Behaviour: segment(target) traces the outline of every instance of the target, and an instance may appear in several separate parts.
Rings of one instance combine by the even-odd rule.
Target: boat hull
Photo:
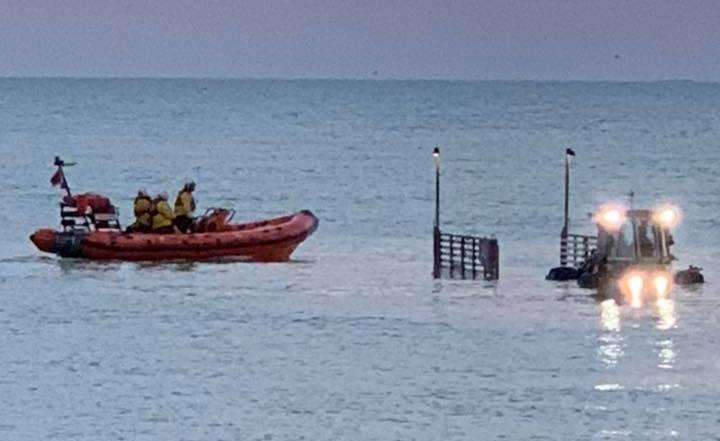
[[[76,257],[95,260],[150,261],[168,261],[181,260],[190,261],[237,260],[259,262],[284,262],[289,260],[294,250],[316,230],[319,223],[318,219],[309,211],[303,211],[295,214],[254,223],[229,225],[224,231],[217,232],[182,234],[157,234],[123,233],[112,231],[89,232],[89,233],[62,232],[45,229],[36,231],[29,239],[42,251],[52,253],[65,257]]]

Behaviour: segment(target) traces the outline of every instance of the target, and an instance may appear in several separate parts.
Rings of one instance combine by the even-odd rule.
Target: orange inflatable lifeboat
[[[65,257],[76,257],[97,260],[153,261],[184,260],[202,261],[213,260],[243,260],[259,262],[283,262],[288,260],[297,246],[316,230],[319,220],[309,211],[302,211],[295,214],[254,223],[234,224],[224,221],[229,218],[229,210],[217,209],[200,220],[197,232],[186,234],[156,234],[124,233],[118,230],[101,228],[89,231],[73,228],[60,231],[41,229],[30,236],[30,240],[42,251],[56,254]]]
[[[257,222],[239,224],[231,223],[234,211],[220,208],[212,208],[194,222],[193,233],[159,234],[127,233],[121,230],[117,215],[117,210],[106,197],[92,193],[72,195],[65,179],[63,167],[69,165],[56,157],[55,164],[59,169],[50,182],[59,185],[68,192],[60,204],[62,230],[40,229],[31,235],[30,239],[39,250],[65,257],[86,258],[96,260],[155,261],[186,260],[196,261],[219,260],[240,260],[260,262],[283,262],[288,260],[295,249],[318,228],[319,220],[311,212],[306,210],[290,215]]]

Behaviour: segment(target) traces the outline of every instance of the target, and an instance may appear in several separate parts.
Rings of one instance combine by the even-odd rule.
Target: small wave
[[[625,390],[623,386],[619,384],[599,384],[593,388],[597,391],[618,391]]]
[[[42,255],[23,255],[21,256],[15,256],[7,258],[0,259],[0,264],[21,263],[43,263],[54,262],[58,260],[54,257]]]

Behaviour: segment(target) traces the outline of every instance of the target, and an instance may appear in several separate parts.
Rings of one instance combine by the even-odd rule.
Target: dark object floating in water
[[[697,267],[690,265],[688,269],[679,271],[675,274],[674,279],[675,284],[679,285],[683,285],[700,284],[704,283],[704,277],[701,272],[702,268]]]
[[[580,275],[580,271],[573,267],[569,267],[561,266],[550,269],[550,270],[546,276],[546,280],[553,281],[560,281],[577,280]]]

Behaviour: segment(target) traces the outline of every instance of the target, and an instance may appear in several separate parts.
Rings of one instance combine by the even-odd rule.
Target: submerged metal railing
[[[570,266],[578,269],[584,262],[588,260],[592,253],[597,247],[597,236],[574,234],[568,234],[565,236],[561,236],[560,247],[560,264],[564,267]]]
[[[433,278],[438,279],[446,275],[451,278],[474,279],[481,277],[486,280],[497,280],[499,276],[499,246],[496,238],[479,237],[468,235],[462,235],[443,233],[440,228],[440,152],[437,146],[433,151],[433,157],[435,165],[435,216],[433,226]]]
[[[434,228],[434,265],[433,274],[434,278],[440,278],[445,275],[451,278],[476,279],[481,277],[485,280],[497,280],[499,276],[499,248],[497,239],[491,238],[442,233],[439,228]]]

